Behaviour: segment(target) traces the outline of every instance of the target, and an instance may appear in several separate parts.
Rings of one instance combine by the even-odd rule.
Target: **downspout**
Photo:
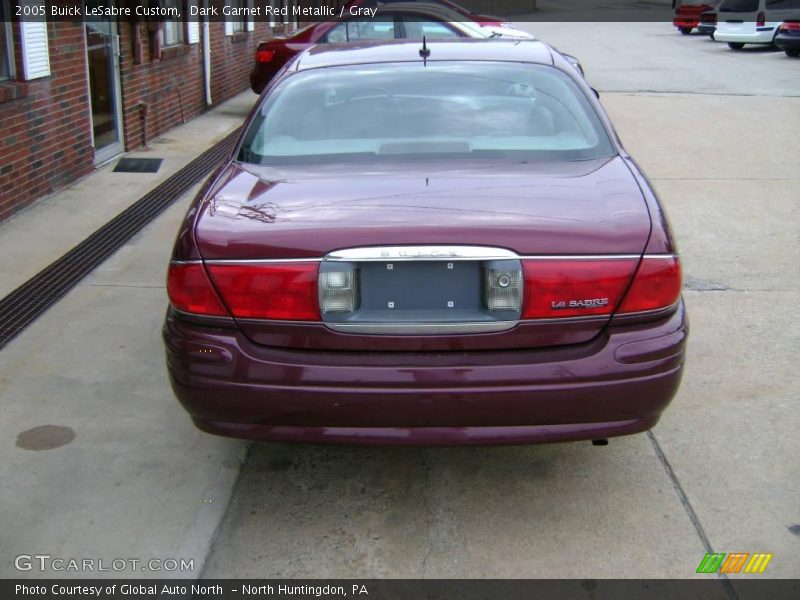
[[[211,87],[211,47],[209,21],[207,16],[203,19],[202,26],[203,50],[204,80],[205,88],[205,100],[208,107],[212,106]],[[208,0],[203,0],[203,7],[208,8]]]

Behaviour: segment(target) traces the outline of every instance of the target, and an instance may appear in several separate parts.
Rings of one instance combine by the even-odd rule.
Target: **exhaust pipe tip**
[[[593,439],[591,443],[592,443],[593,446],[607,446],[609,442],[608,443],[608,439],[602,438],[598,439]]]

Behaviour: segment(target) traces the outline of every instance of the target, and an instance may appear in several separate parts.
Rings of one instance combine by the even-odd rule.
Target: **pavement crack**
[[[699,518],[660,445],[653,434],[652,430],[648,430],[646,435],[650,441],[656,455],[671,482],[676,493],[686,513],[707,553],[715,553],[710,541],[701,523]],[[740,600],[738,595],[727,576],[720,572],[718,576],[721,584],[730,600]]]
[[[213,556],[217,545],[220,541],[222,528],[226,523],[236,498],[239,487],[242,479],[242,475],[248,464],[251,458],[253,442],[249,442],[246,446],[244,454],[241,458],[239,466],[239,471],[233,484],[225,509],[215,527],[207,547],[198,579],[202,580],[207,578],[206,574],[209,564],[209,558]]]
[[[427,578],[426,571],[428,561],[433,552],[433,541],[432,539],[435,519],[433,513],[432,501],[430,493],[431,473],[431,468],[429,458],[429,453],[426,449],[424,453],[423,465],[425,470],[427,496],[426,515],[427,539],[427,548],[421,564],[421,578]]]

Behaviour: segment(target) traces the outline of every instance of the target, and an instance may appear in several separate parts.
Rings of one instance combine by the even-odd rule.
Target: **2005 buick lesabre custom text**
[[[192,205],[179,232],[168,274],[169,308],[164,329],[169,373],[174,391],[199,428],[212,433],[254,439],[323,442],[401,444],[506,444],[605,438],[651,429],[679,387],[687,330],[678,259],[663,210],[641,172],[622,147],[602,107],[580,75],[558,52],[540,42],[469,41],[429,43],[423,60],[418,42],[314,47],[298,56],[273,80],[255,107],[229,160],[213,174]]]

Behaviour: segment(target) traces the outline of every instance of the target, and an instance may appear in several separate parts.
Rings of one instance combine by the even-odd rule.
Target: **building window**
[[[167,47],[184,44],[184,33],[185,25],[183,21],[170,19],[164,20],[161,32],[161,47]],[[181,0],[162,0],[162,6],[167,7],[176,7],[178,14],[182,14],[181,5]]]
[[[229,6],[231,7],[233,15],[238,15],[240,16],[231,16],[227,17],[230,21],[232,27],[231,31],[234,33],[238,32],[242,32],[246,30],[245,17],[240,15],[243,15],[247,11],[241,10],[248,6],[247,0],[229,0]]]
[[[5,0],[0,0],[0,80],[10,79],[13,75],[13,61],[11,29],[8,6]]]

